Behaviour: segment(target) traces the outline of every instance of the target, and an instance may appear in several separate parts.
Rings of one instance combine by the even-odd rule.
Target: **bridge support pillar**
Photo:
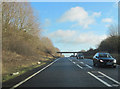
[[[60,56],[62,56],[62,53],[60,53]]]
[[[75,56],[75,53],[72,54]]]

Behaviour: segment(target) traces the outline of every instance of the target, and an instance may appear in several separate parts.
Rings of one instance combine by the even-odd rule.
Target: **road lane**
[[[74,64],[69,60],[71,58],[61,58],[52,65],[32,78],[27,81],[18,87],[107,87],[107,86],[97,80],[90,75],[85,71],[77,66],[78,65]]]
[[[101,77],[99,78],[105,81],[113,86],[117,86],[120,85],[120,81],[118,77],[119,77],[118,73],[119,75],[118,71],[120,70],[117,66],[117,68],[107,67],[95,67],[94,68],[93,63],[91,59],[80,59],[72,58],[71,61],[76,63],[77,64],[78,64],[83,67],[83,68],[85,71],[89,71],[97,76]],[[92,68],[93,69],[90,68],[91,66]],[[85,66],[88,65],[90,66]]]
[[[112,77],[118,81],[119,81],[118,77],[118,73],[119,69],[117,66],[117,68],[107,67],[95,67],[94,68],[93,63],[91,59],[79,59],[79,60],[75,58],[72,58],[72,60],[81,65],[84,63],[84,65],[86,64],[93,68],[92,70],[95,71],[93,70],[98,71],[100,71]],[[81,64],[81,62],[82,62],[82,63]],[[86,67],[87,66],[85,66],[85,67]],[[84,69],[85,69],[85,68],[84,67]],[[88,69],[88,68],[87,67],[87,69]]]

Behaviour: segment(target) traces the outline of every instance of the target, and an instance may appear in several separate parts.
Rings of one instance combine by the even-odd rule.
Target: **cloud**
[[[93,32],[90,32],[82,33],[78,31],[74,30],[58,30],[56,31],[51,33],[47,36],[50,38],[55,42],[57,43],[61,43],[70,44],[68,43],[73,44],[89,44],[94,45],[99,44],[102,40],[106,38],[106,35],[98,35]]]
[[[71,42],[72,37],[74,37],[76,33],[76,31],[72,30],[62,30],[60,29],[56,31],[49,34],[48,37],[49,37],[54,40],[56,41],[54,42],[58,42],[59,41],[60,42],[67,43]]]
[[[102,22],[110,23],[113,22],[112,18],[105,18],[101,20],[103,21]]]
[[[98,35],[92,32],[88,32],[86,33],[82,33],[77,37],[78,38],[74,41],[78,43],[90,44],[94,45],[99,44],[102,40],[106,38],[106,35]]]
[[[58,30],[50,34],[50,35],[54,37],[56,35],[59,37],[63,37],[63,38],[67,37],[71,37],[75,35],[76,33],[76,31],[72,30],[60,30],[62,29]]]
[[[106,25],[104,26],[108,28],[112,25],[108,24]]]
[[[94,12],[93,15],[94,16],[98,17],[101,16],[101,12]]]
[[[78,24],[75,26],[79,25],[83,27],[84,28],[88,28],[88,26],[94,23],[95,23],[95,21],[94,17],[102,15],[101,14],[101,12],[95,12],[90,16],[89,17],[88,13],[84,8],[80,7],[74,7],[70,9],[64,13],[58,21],[61,22],[68,22],[66,21],[75,22]]]

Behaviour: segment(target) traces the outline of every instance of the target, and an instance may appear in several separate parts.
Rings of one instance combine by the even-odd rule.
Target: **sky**
[[[107,37],[108,33],[108,28],[109,28],[111,24],[117,24],[118,18],[118,10],[117,6],[115,2],[32,2],[30,3],[36,15],[37,12],[37,17],[39,21],[41,24],[42,31],[42,35],[50,38],[53,43],[54,46],[60,49],[60,51],[74,51],[87,50],[91,48],[97,48],[100,43],[103,40]]]

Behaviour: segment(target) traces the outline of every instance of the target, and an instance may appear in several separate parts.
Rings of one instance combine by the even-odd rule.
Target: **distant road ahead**
[[[88,59],[79,59],[79,60],[75,58],[66,57],[64,58],[60,58],[56,60],[56,62],[51,65],[33,77],[29,79],[29,80],[25,82],[23,81],[15,86],[14,87],[47,87],[117,87],[120,83],[118,81],[118,68],[111,68],[109,67],[105,68],[101,68],[93,67],[92,60]]]

